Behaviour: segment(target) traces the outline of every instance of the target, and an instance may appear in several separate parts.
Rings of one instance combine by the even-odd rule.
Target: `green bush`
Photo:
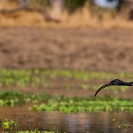
[[[65,6],[69,11],[71,13],[77,9],[83,7],[87,0],[66,0]]]

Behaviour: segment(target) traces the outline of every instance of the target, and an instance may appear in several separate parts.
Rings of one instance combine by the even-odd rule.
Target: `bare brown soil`
[[[95,29],[79,28],[75,29],[61,28],[49,28],[29,27],[31,28],[25,27],[12,28],[0,28],[0,67],[13,68],[45,68],[68,69],[78,69],[95,70],[112,71],[116,72],[123,71],[123,72],[128,71],[133,71],[133,31],[124,29]]]

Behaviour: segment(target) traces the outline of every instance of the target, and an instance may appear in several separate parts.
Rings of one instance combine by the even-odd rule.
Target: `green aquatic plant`
[[[5,119],[6,120],[1,120],[0,123],[0,129],[1,127],[4,131],[5,129],[10,131],[11,132],[16,132],[17,131],[19,127],[19,123],[18,122],[13,120],[9,120]]]
[[[13,120],[9,120],[5,119],[6,120],[1,120],[0,123],[0,128],[3,130],[2,133],[61,133],[57,131],[41,131],[43,130],[39,131],[38,129],[36,129],[32,131],[30,130],[31,131],[25,130],[20,130],[21,125],[20,125],[18,121]],[[8,131],[5,131],[6,130]]]
[[[131,129],[133,125],[130,125],[132,124],[125,122],[121,122],[123,123],[117,123],[116,122],[115,127],[124,129],[126,131]]]
[[[39,94],[30,93],[26,93],[11,91],[2,91],[4,92],[0,92],[0,106],[12,106],[23,105],[29,103],[30,103],[31,106],[30,109],[36,111],[58,111],[66,113],[88,112],[98,112],[105,111],[112,112],[116,111],[129,112],[133,112],[133,99],[120,98],[116,97],[105,96],[101,97],[74,97],[58,96],[54,96],[49,94],[37,93]]]
[[[1,91],[0,94],[0,106],[12,106],[19,105],[23,105],[27,102],[31,100],[29,99],[31,99],[32,95],[31,93],[27,93],[25,94],[21,92],[17,91]]]
[[[127,123],[122,123],[122,126],[121,124],[122,128],[127,129],[129,129],[133,126],[131,124]]]
[[[30,109],[34,110],[35,111],[58,111],[66,113],[70,113],[85,112],[97,112],[106,111],[110,112],[117,111],[129,112],[133,112],[133,101],[128,99],[114,98],[109,97],[99,98],[92,98],[94,97],[86,98],[79,98],[75,97],[75,98],[62,97],[62,98],[55,97],[51,99],[50,99],[46,102],[40,103],[42,104],[37,104],[33,105]]]
[[[33,86],[33,87],[37,86],[41,84],[47,83],[48,81],[47,82],[46,76],[40,75],[42,73],[38,70],[37,72],[37,69],[31,70],[33,69],[29,70],[22,70],[6,69],[0,69],[0,86],[4,87],[7,86],[12,85],[25,87],[26,86]]]
[[[47,69],[27,69],[23,70],[7,69],[0,69],[0,87],[4,88],[18,87],[16,88],[22,87],[26,87],[43,88],[47,89],[51,88],[52,84],[56,82],[56,83],[57,83],[57,87],[60,86],[60,88],[64,89],[68,88],[71,89],[74,84],[75,88],[82,89],[95,89],[97,88],[99,84],[94,85],[90,86],[91,80],[105,80],[107,81],[114,78],[115,77],[122,79],[127,78],[125,79],[131,80],[133,77],[133,73],[114,73],[98,71],[96,72],[97,71],[78,70],[69,70],[63,69],[65,70]],[[74,81],[73,85],[68,82],[73,81]],[[60,81],[60,84],[58,83],[57,82],[58,81]],[[121,90],[127,90],[122,88]]]

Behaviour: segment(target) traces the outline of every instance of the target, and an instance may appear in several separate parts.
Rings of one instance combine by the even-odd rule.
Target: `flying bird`
[[[118,79],[115,79],[109,82],[110,83],[105,84],[98,89],[95,94],[95,97],[98,93],[98,92],[106,87],[114,85],[119,86],[133,86],[133,82],[125,82]]]

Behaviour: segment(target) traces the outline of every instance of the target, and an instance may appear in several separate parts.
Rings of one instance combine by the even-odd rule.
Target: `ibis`
[[[98,92],[106,87],[111,86],[115,85],[113,86],[117,85],[115,86],[133,86],[133,81],[131,82],[125,82],[118,79],[115,79],[107,83],[102,86],[96,91],[95,96],[97,96]]]

